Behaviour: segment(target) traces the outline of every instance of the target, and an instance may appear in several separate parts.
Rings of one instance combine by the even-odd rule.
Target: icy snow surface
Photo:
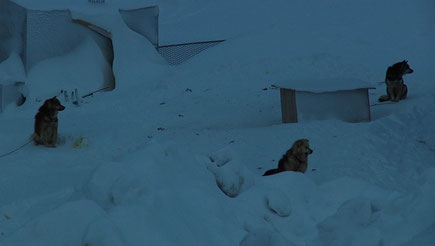
[[[435,76],[435,25],[434,3],[430,0],[347,1],[343,0],[270,1],[190,0],[131,1],[109,0],[101,7],[86,2],[45,0],[40,3],[41,9],[72,8],[74,14],[83,14],[100,22],[96,24],[112,32],[115,57],[114,68],[117,86],[115,90],[85,98],[79,107],[63,100],[66,109],[59,113],[59,146],[55,148],[28,145],[16,152],[0,159],[0,246],[43,245],[131,246],[154,245],[230,245],[253,246],[259,245],[338,246],[359,245],[387,246],[435,245],[435,84],[433,80]],[[406,58],[415,72],[404,77],[410,97],[398,103],[373,106],[371,123],[348,123],[336,120],[313,121],[301,124],[281,124],[279,92],[270,86],[278,81],[307,79],[357,78],[374,84],[378,88],[370,92],[371,104],[376,104],[379,96],[385,93],[384,77],[387,66]],[[114,9],[125,6],[140,6],[144,3],[160,5],[160,42],[165,44],[223,38],[228,40],[203,52],[180,66],[168,66],[144,38],[126,27]],[[32,133],[34,116],[41,103],[31,92],[24,106],[9,108],[0,115],[0,155],[24,144]],[[37,91],[52,96],[59,87],[54,79],[63,78],[61,71],[68,63],[80,67],[85,51],[41,61],[27,76],[27,81],[39,81]],[[308,138],[314,151],[309,160],[309,168],[306,174],[288,172],[266,177],[261,176],[268,169],[275,168],[281,155],[299,138]],[[65,75],[64,85],[88,80],[96,75],[83,70],[78,74]],[[22,4],[36,9],[34,0],[16,0]],[[98,56],[84,62],[98,63],[90,67],[101,66]],[[79,48],[93,50],[89,43]]]

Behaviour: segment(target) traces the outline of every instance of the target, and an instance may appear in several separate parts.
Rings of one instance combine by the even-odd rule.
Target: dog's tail
[[[273,175],[279,173],[281,172],[277,169],[271,169],[267,171],[262,175],[265,176]]]
[[[390,96],[388,95],[384,95],[382,96],[377,100],[380,102],[389,101],[390,100]]]

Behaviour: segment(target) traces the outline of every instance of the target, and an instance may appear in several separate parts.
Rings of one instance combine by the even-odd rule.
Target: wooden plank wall
[[[296,95],[295,90],[280,88],[281,105],[282,117],[282,122],[285,123],[297,123],[298,121],[297,112],[296,99]]]
[[[368,112],[367,118],[370,123],[371,119],[371,109],[369,95],[369,89],[361,89],[365,91],[366,97],[367,102]]]
[[[3,85],[0,84],[0,114],[3,110]]]

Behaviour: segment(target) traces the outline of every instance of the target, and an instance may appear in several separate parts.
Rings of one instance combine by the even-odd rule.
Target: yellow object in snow
[[[88,147],[88,138],[84,137],[81,137],[77,139],[74,143],[74,148],[81,148]]]

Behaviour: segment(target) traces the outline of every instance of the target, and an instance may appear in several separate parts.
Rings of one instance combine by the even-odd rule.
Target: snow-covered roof
[[[364,89],[375,89],[375,86],[368,82],[359,79],[351,78],[339,78],[335,79],[295,79],[283,81],[274,84],[279,88],[292,89],[294,90],[320,93],[321,92],[330,92],[343,90]]]
[[[22,0],[9,0],[27,9],[36,10],[46,11],[55,10],[79,10],[83,12],[94,12],[99,10],[103,10],[112,8],[121,9],[133,9],[153,6],[157,5],[156,0],[120,0],[110,1],[104,0],[100,2],[95,1],[94,3],[87,0],[81,1],[59,0],[40,0],[36,1]]]

